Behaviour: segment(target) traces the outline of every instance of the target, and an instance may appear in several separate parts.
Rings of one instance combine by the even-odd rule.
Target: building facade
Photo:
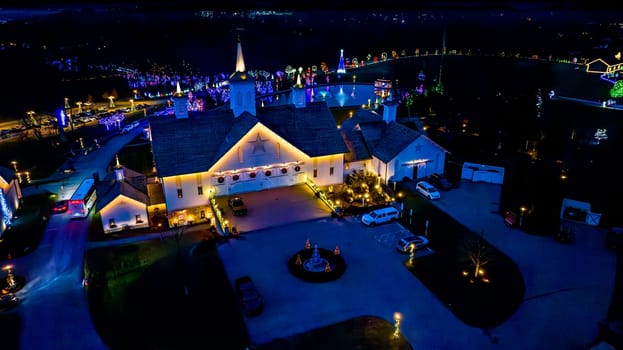
[[[20,206],[20,201],[22,197],[21,188],[18,180],[14,171],[8,168],[0,166],[0,237],[10,227],[12,219],[15,215]]]
[[[255,87],[252,76],[246,73],[239,42],[236,70],[230,77],[229,84],[231,93],[229,104],[206,112],[179,113],[150,119],[153,157],[159,180],[162,185],[170,226],[183,225],[205,219],[211,212],[211,201],[216,196],[225,196],[299,184],[310,181],[319,186],[343,183],[344,155],[348,150],[341,137],[332,114],[325,102],[308,103],[296,96],[306,96],[300,87],[293,87],[293,101],[289,104],[256,108]]]

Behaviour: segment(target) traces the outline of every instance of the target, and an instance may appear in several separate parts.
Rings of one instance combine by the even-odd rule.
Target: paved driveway
[[[525,299],[517,311],[504,323],[495,329],[485,331],[464,324],[402,265],[409,257],[395,253],[392,242],[404,232],[401,226],[394,223],[371,228],[362,225],[353,218],[334,219],[329,216],[315,220],[249,232],[245,239],[231,240],[219,247],[227,275],[232,280],[241,275],[251,275],[265,297],[266,311],[258,317],[246,319],[250,337],[256,345],[364,315],[379,316],[392,323],[392,314],[397,311],[403,314],[402,332],[415,349],[586,349],[597,336],[597,322],[605,318],[612,291],[614,272],[614,254],[604,249],[602,231],[589,227],[577,232],[576,243],[572,245],[559,244],[550,237],[538,237],[505,227],[500,216],[493,213],[500,194],[500,185],[469,183],[447,193],[435,204],[474,231],[484,230],[488,241],[506,253],[518,264],[526,283]],[[338,244],[347,264],[346,272],[338,281],[324,284],[308,283],[291,276],[286,265],[289,258],[304,246],[306,239],[323,248],[332,249]]]
[[[231,227],[235,227],[241,232],[248,232],[255,231],[311,220],[328,217],[331,215],[331,211],[320,199],[316,198],[311,189],[305,184],[240,194],[239,195],[244,201],[248,209],[248,214],[244,216],[234,216],[231,210],[227,205],[228,196],[216,197],[219,207],[224,209],[224,216],[229,222]]]

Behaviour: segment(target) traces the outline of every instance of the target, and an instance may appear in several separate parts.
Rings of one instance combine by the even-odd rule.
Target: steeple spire
[[[246,72],[246,68],[245,66],[241,45],[240,38],[238,35],[237,44],[237,55],[235,72]]]
[[[182,95],[182,92],[179,81],[177,81],[176,91],[176,95]]]

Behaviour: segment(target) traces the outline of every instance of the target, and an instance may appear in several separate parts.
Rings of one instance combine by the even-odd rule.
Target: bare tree
[[[484,231],[481,231],[478,237],[473,239],[465,239],[465,246],[468,253],[468,257],[471,264],[473,268],[473,273],[469,274],[473,280],[480,279],[484,273],[482,270],[482,267],[490,262],[488,251],[483,238],[484,234]]]

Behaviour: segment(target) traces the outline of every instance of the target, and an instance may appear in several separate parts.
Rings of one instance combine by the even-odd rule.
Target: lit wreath
[[[237,175],[233,175],[233,177],[232,177],[234,181],[240,180],[239,179],[239,175],[235,174]]]
[[[282,168],[281,171],[282,174],[286,174],[288,170],[286,169],[288,168]]]
[[[252,172],[249,174],[250,178],[255,178],[256,177],[256,173],[254,172]]]
[[[296,165],[298,166],[295,166],[294,170],[297,172],[299,172],[301,170],[300,166]]]
[[[266,170],[268,171],[265,171],[265,175],[267,176],[271,176],[271,174],[272,174],[270,170]]]
[[[217,181],[220,183],[223,183],[224,181],[224,177],[219,177]]]

